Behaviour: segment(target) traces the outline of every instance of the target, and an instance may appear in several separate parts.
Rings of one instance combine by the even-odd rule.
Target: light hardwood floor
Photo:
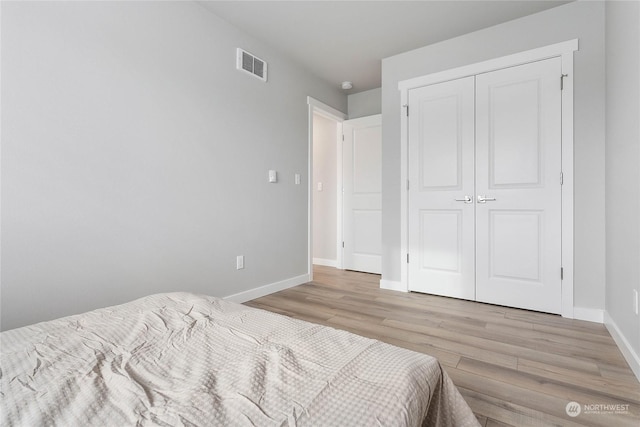
[[[247,305],[348,331],[436,357],[451,377],[483,426],[608,426],[640,426],[640,385],[604,326],[596,323],[565,319],[559,316],[428,295],[383,290],[379,288],[380,276],[315,266],[314,281],[251,301]],[[590,406],[591,412],[569,417],[564,408],[572,401],[585,405],[618,405],[625,413],[617,414],[602,406]]]

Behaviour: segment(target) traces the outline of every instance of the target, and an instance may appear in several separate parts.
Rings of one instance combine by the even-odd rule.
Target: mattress
[[[472,412],[436,359],[429,356],[342,331],[215,298],[185,293],[168,293],[149,296],[129,303],[3,332],[0,336],[0,425],[121,426],[417,426],[423,425],[452,426],[478,425]]]

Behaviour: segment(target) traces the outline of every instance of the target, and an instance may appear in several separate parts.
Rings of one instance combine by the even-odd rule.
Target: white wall
[[[192,2],[2,2],[2,131],[2,247],[2,330],[167,291],[188,291],[224,296],[307,274],[307,268],[308,95],[346,112],[346,96],[286,59],[275,50],[246,35]],[[269,80],[266,84],[235,70],[235,47],[242,47],[269,62]],[[268,168],[279,171],[279,184],[267,183]],[[245,254],[245,270],[235,270],[235,256]],[[301,185],[293,185],[296,171],[304,177]]]
[[[385,281],[400,281],[400,102],[399,81],[507,55],[576,38],[580,40],[580,51],[575,53],[575,157],[575,276],[574,305],[581,308],[604,309],[605,255],[604,129],[605,74],[604,67],[604,2],[587,2],[579,1],[402,54],[384,59],[382,65],[383,163],[383,255],[382,276]]]
[[[606,311],[606,322],[613,335],[620,339],[622,348],[627,347],[627,358],[640,379],[640,317],[634,313],[633,306],[634,299],[633,290],[640,291],[640,171],[638,167],[640,158],[640,3],[609,1],[606,6],[606,91]],[[636,357],[629,357],[633,351]]]
[[[353,119],[372,115],[381,114],[382,110],[381,102],[382,100],[382,95],[381,88],[378,88],[354,94],[348,95],[348,115],[349,119]]]
[[[313,134],[313,257],[318,264],[335,266],[337,259],[336,249],[337,241],[337,166],[336,162],[337,156],[337,122],[314,113]],[[318,189],[318,183],[322,183],[322,191]]]

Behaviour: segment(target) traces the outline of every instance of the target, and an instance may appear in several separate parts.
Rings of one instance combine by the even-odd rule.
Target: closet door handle
[[[485,195],[478,195],[477,198],[477,203],[485,203],[488,201],[496,201],[496,199],[495,198],[487,197],[483,196]]]
[[[472,196],[466,195],[465,194],[464,198],[460,199],[455,199],[455,201],[461,201],[468,204],[473,202]]]

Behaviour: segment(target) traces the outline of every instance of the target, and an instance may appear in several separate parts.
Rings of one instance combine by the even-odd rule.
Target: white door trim
[[[407,263],[408,247],[408,122],[406,112],[409,90],[429,85],[550,58],[561,57],[562,65],[562,73],[566,75],[563,82],[562,101],[562,165],[564,182],[562,188],[562,262],[564,270],[562,285],[562,317],[574,318],[574,273],[573,198],[574,190],[573,167],[573,83],[573,53],[578,50],[578,38],[559,43],[506,56],[402,81],[398,85],[401,95],[400,111],[401,125],[400,218],[401,222],[400,227],[401,236],[400,243],[400,288],[404,291],[408,291],[408,267]]]
[[[342,122],[348,118],[346,114],[312,97],[307,96],[308,112],[308,174],[307,178],[308,188],[308,261],[307,273],[309,276],[309,280],[313,280],[313,171],[313,114],[318,114],[335,121],[338,123],[336,136],[337,166],[338,170],[337,183],[337,188],[341,190],[337,192],[337,231],[336,238],[338,249],[336,253],[337,257],[337,267],[342,269],[342,249],[341,245],[342,233],[342,170],[342,147],[341,143],[342,133]]]

